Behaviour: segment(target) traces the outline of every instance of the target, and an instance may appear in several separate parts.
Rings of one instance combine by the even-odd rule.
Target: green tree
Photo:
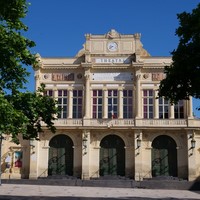
[[[41,121],[45,122],[46,126],[53,132],[55,132],[55,128],[53,124],[54,117],[57,113],[56,102],[50,97],[43,95],[45,89],[43,84],[37,92],[21,92],[25,84],[29,75],[26,66],[38,66],[36,55],[31,53],[30,49],[35,46],[35,43],[22,35],[29,29],[21,20],[26,17],[29,4],[24,0],[0,0],[0,72],[0,134],[11,134],[14,142],[18,143],[18,135],[21,134],[24,139],[38,139],[38,133],[42,131]]]
[[[189,96],[192,96],[196,98],[200,98],[200,4],[198,4],[196,8],[190,13],[184,12],[177,15],[179,22],[179,26],[176,31],[176,34],[179,38],[179,43],[177,49],[172,52],[172,62],[171,66],[165,67],[166,78],[163,80],[161,82],[159,90],[159,96],[164,96],[172,102],[176,102],[182,99],[189,99]]]

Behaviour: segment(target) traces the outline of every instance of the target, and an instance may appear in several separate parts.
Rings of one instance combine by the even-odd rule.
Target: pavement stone
[[[69,186],[64,186],[36,185],[16,184],[18,185],[10,184],[2,184],[0,187],[0,200],[195,200],[200,199],[200,191],[178,190],[149,189],[133,188],[120,188],[98,187],[91,187]]]

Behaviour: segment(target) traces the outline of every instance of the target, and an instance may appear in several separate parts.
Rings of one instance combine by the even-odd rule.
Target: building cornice
[[[63,70],[68,69],[76,69],[81,67],[81,65],[79,64],[73,65],[75,64],[71,65],[72,64],[69,65],[65,64],[59,65],[61,64],[47,64],[49,65],[44,65],[40,68],[43,69],[52,69],[50,70],[55,69],[59,69],[60,70],[65,69]]]

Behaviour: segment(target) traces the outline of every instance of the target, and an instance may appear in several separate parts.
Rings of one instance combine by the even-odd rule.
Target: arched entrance
[[[177,175],[177,153],[176,144],[174,140],[170,137],[165,135],[162,135],[155,138],[152,144],[152,175],[153,177],[162,176],[171,176],[176,177]]]
[[[73,142],[70,137],[69,137],[65,135],[57,135],[50,140],[49,145],[50,146],[49,153],[48,171],[48,175],[73,175]]]
[[[100,176],[110,175],[113,176],[117,175],[124,176],[125,176],[125,146],[124,142],[119,136],[113,135],[109,135],[105,137],[104,137],[101,142],[100,145],[101,149],[100,150]]]

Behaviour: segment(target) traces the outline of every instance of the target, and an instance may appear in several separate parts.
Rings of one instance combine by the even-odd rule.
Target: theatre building
[[[173,106],[164,97],[158,98],[158,91],[160,82],[165,76],[163,67],[171,65],[172,57],[159,57],[151,56],[149,52],[143,48],[140,34],[121,34],[113,29],[107,33],[100,35],[86,34],[83,47],[74,58],[45,58],[38,56],[38,65],[35,70],[36,89],[43,82],[46,86],[46,94],[58,100],[58,106],[61,110],[55,123],[57,131],[54,135],[44,127],[44,132],[39,134],[40,141],[29,141],[21,140],[20,145],[11,144],[9,137],[2,141],[2,178],[25,178],[36,179],[42,177],[54,176],[58,177],[66,176],[87,179],[122,177],[138,180],[155,177],[175,177],[188,180],[196,180],[200,175],[200,121],[193,116],[192,99],[185,101],[181,100]]]

